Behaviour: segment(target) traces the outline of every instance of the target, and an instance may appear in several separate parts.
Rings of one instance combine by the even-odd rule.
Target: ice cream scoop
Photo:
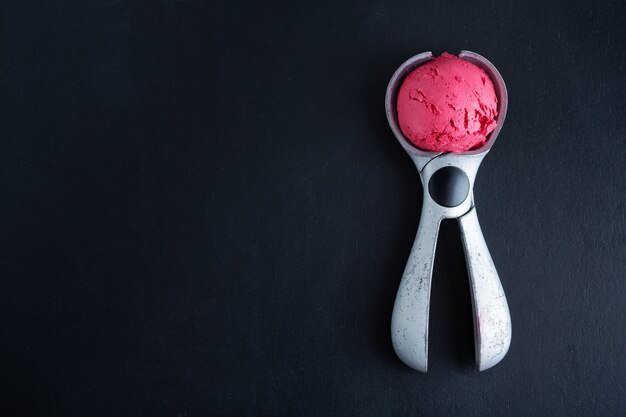
[[[419,148],[404,135],[398,116],[398,98],[404,79],[417,68],[431,61],[432,54],[427,52],[414,56],[401,65],[389,82],[385,99],[386,113],[391,128],[398,141],[409,155],[418,169],[423,187],[423,200],[421,216],[416,238],[400,283],[392,314],[391,331],[393,347],[400,359],[412,368],[426,372],[428,360],[428,324],[431,283],[434,257],[439,226],[442,219],[456,218],[459,222],[468,270],[473,310],[476,360],[479,371],[490,368],[499,362],[507,353],[511,339],[511,322],[507,301],[495,267],[481,231],[474,204],[473,185],[480,164],[493,145],[505,119],[508,101],[505,83],[497,70],[487,59],[473,52],[462,51],[458,57],[481,68],[492,81],[497,98],[497,108],[494,113],[495,127],[486,137],[483,145],[475,149],[458,153],[444,153],[440,151],[426,151]]]
[[[447,53],[441,55],[419,66],[405,77],[398,92],[397,104],[398,122],[403,135],[416,146],[426,151],[461,152],[482,146],[485,142],[487,135],[495,129],[497,112],[497,97],[492,81],[484,70],[468,61]]]

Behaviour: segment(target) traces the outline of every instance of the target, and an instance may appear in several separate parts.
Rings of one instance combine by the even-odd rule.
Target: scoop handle
[[[392,341],[395,352],[404,363],[413,368],[423,372],[427,372],[428,352],[428,330],[430,295],[434,256],[441,217],[433,202],[425,196],[419,225],[414,243],[399,286],[392,315],[391,330]]]
[[[467,264],[474,317],[474,329],[476,360],[479,371],[489,369],[501,361],[506,354],[510,345],[512,332],[510,314],[505,294],[496,269],[488,249],[480,227],[475,206],[468,213],[459,218],[459,223],[463,241]]]

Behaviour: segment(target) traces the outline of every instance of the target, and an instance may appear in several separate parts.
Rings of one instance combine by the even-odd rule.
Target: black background
[[[287,4],[151,0],[143,2],[102,1],[6,2],[1,6],[1,106],[0,347],[3,415],[130,416],[358,415],[363,416],[622,416],[626,410],[625,283],[626,17],[624,1],[506,2],[348,2]],[[474,370],[471,308],[461,242],[455,222],[442,224],[432,295],[429,372],[422,375],[404,366],[393,353],[388,332],[393,300],[419,220],[422,188],[416,171],[386,124],[383,101],[387,80],[405,59],[424,50],[457,52],[472,49],[493,61],[507,82],[510,100],[507,120],[494,148],[481,167],[475,188],[479,217],[509,300],[513,323],[513,342],[504,362],[483,374]]]

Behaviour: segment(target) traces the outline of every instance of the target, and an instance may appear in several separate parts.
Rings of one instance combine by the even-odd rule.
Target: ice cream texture
[[[486,141],[487,137],[496,127],[497,106],[498,102],[493,83],[485,71],[473,64],[449,53],[443,54],[418,67],[405,78],[398,93],[397,105],[398,121],[403,134],[417,147],[425,151],[448,152],[460,152],[480,148]]]

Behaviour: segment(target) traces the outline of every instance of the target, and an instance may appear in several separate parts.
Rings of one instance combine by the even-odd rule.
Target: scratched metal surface
[[[626,94],[626,5],[622,1],[440,2],[297,2],[273,8],[262,2],[106,1],[5,2],[0,11],[0,127],[0,211],[0,315],[2,371],[2,415],[91,416],[340,416],[614,416],[626,411],[626,216]],[[419,221],[422,193],[419,174],[388,128],[382,102],[390,75],[408,57],[425,50],[456,52],[474,50],[493,62],[506,81],[509,94],[508,117],[495,145],[481,165],[474,188],[481,227],[507,296],[515,333],[508,354],[498,366],[481,373],[475,371],[470,292],[459,227],[449,220],[441,224],[432,284],[427,375],[409,369],[395,356],[389,335],[393,303]]]

